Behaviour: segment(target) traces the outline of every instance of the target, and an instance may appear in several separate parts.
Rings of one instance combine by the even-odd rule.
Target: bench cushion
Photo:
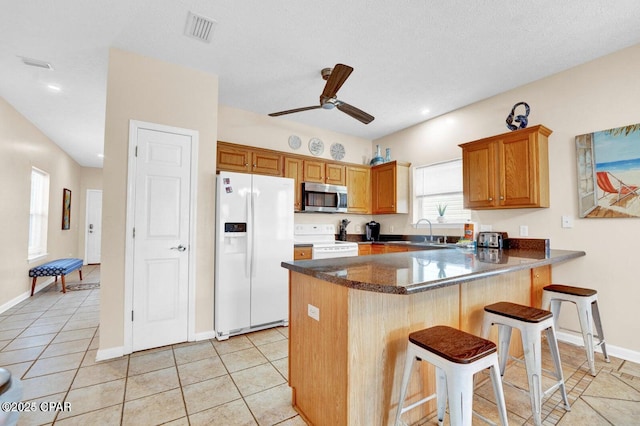
[[[65,259],[60,259],[54,260],[33,268],[29,269],[29,276],[32,277],[55,276],[67,274],[82,267],[83,263],[83,259],[73,258],[67,258]]]

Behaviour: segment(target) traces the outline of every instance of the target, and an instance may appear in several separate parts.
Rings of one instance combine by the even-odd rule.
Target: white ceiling
[[[314,110],[272,119],[291,120],[373,140],[422,121],[640,42],[640,3],[636,0],[540,0],[536,1],[506,0],[481,1],[457,0],[321,0],[0,0],[0,95],[84,167],[100,167],[103,142],[108,48],[112,46],[219,75],[219,103],[262,114],[317,104],[324,84],[319,70],[342,62],[355,68],[337,97],[377,117],[367,126],[337,110]],[[208,44],[183,36],[188,11],[217,20],[212,42]],[[50,62],[55,71],[24,66],[18,55]],[[46,85],[57,84],[62,90],[55,94]]]

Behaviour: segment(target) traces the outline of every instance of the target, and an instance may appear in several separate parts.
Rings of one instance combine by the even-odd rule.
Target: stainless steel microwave
[[[302,182],[302,196],[303,194],[302,210],[306,212],[341,213],[347,212],[347,186],[322,184],[310,182]]]

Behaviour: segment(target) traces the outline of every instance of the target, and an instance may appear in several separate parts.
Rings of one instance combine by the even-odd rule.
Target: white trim
[[[609,356],[613,356],[625,360],[637,363],[640,363],[640,352],[617,346],[606,343],[607,352]],[[582,347],[584,348],[584,342],[582,334],[570,332],[566,330],[562,331],[556,331],[558,341],[560,341]],[[602,353],[601,348],[597,347],[595,352]],[[586,361],[586,354],[585,356],[585,363]]]
[[[124,347],[120,346],[121,347],[117,347],[105,349],[99,349],[96,354],[96,358],[95,361],[102,361],[115,358],[121,357],[125,355]]]
[[[45,254],[40,254],[33,257],[28,258],[27,261],[30,265],[30,263],[34,263],[40,260],[47,258],[49,255],[49,253],[43,253]]]
[[[129,141],[128,164],[126,217],[125,233],[126,237],[125,244],[125,277],[124,300],[124,344],[122,348],[122,354],[132,354],[133,343],[131,313],[133,306],[133,239],[131,230],[133,229],[135,208],[135,182],[136,170],[135,153],[138,129],[146,129],[177,134],[191,137],[191,195],[189,241],[189,277],[188,292],[189,296],[187,341],[192,341],[196,339],[195,326],[195,313],[196,259],[197,255],[196,244],[197,181],[198,183],[197,165],[199,146],[199,131],[134,120],[130,120],[129,127]]]
[[[29,285],[29,289],[25,292],[6,302],[0,306],[0,314],[1,314],[15,306],[21,302],[25,300],[29,299],[31,292],[31,278],[30,276]],[[39,284],[37,284],[34,293],[35,294],[50,284],[54,281],[54,277],[47,277],[47,279]]]
[[[198,341],[214,339],[216,337],[215,332],[214,330],[208,330],[210,331],[195,333],[195,337],[193,341]],[[188,340],[192,341],[192,339]]]

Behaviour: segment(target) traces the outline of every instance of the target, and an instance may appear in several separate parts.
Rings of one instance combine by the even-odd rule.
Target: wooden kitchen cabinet
[[[299,158],[284,156],[284,177],[290,178],[294,179],[294,211],[302,211],[302,193],[301,184],[303,180],[303,160]]]
[[[305,260],[312,259],[312,247],[294,247],[294,260]]]
[[[358,254],[359,256],[368,255],[372,254],[372,244],[359,244],[358,247]]]
[[[386,253],[386,245],[382,244],[371,244],[371,254],[375,255],[379,254],[383,254]]]
[[[312,182],[336,185],[345,185],[345,166],[340,164],[333,163],[329,163],[319,160],[304,160],[303,171],[303,180],[306,182]]]
[[[268,150],[264,150],[257,148],[251,148],[239,145],[227,143],[219,141],[217,147],[217,171],[229,171],[277,176],[283,176],[283,155]]]
[[[367,214],[371,213],[371,180],[370,167],[366,166],[350,166],[346,166],[346,184],[348,191],[347,211],[350,213],[360,213]]]
[[[409,205],[409,168],[410,164],[393,161],[371,168],[372,209],[372,214],[408,213]]]
[[[464,207],[471,209],[492,209],[515,208],[549,207],[548,136],[553,132],[542,125],[539,125],[459,145],[463,152],[463,185]]]
[[[326,176],[325,183],[333,185],[340,185],[344,186],[346,183],[345,169],[346,170],[345,166],[341,164],[331,163],[325,163],[325,172]]]

